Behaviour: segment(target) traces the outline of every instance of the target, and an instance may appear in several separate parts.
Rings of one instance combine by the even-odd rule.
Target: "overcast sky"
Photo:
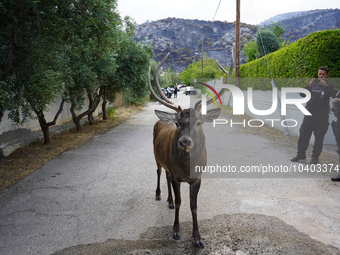
[[[133,18],[139,24],[143,23],[148,20],[153,21],[170,17],[188,19],[194,19],[211,21],[216,20],[232,22],[236,20],[236,0],[151,0],[118,0],[118,9],[121,16],[123,17],[127,15]],[[241,6],[241,22],[255,25],[276,15],[289,12],[322,9],[333,9],[340,8],[340,0],[255,0],[240,0]],[[218,11],[214,19],[216,10]],[[219,9],[216,9],[220,3]]]

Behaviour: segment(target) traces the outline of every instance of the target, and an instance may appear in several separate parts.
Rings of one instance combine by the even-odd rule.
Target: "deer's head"
[[[200,111],[201,107],[201,101],[197,102],[194,108],[185,109],[183,110],[180,105],[175,104],[166,97],[163,93],[158,80],[158,75],[160,68],[165,61],[169,55],[169,52],[158,66],[155,73],[154,77],[157,89],[160,95],[159,97],[154,91],[151,85],[150,78],[150,67],[149,69],[148,78],[148,82],[149,88],[155,99],[165,106],[175,111],[175,113],[171,113],[157,110],[155,112],[159,119],[166,123],[174,123],[176,126],[176,133],[178,137],[178,148],[185,151],[189,152],[195,145],[196,141],[200,140],[204,140],[204,136],[202,128],[202,124],[205,122],[211,122],[219,116],[221,109],[219,108],[214,109],[210,110],[203,116]],[[220,97],[225,91],[223,88],[219,93]],[[212,103],[214,100],[212,99],[207,102],[207,105]],[[220,64],[218,63],[221,69],[226,72],[225,70],[221,68]]]

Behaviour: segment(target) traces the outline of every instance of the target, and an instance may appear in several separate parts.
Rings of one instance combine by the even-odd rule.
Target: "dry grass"
[[[134,107],[126,108],[123,107],[116,109],[115,117],[108,120],[99,119],[95,125],[85,125],[83,130],[79,132],[75,128],[67,132],[56,134],[51,137],[51,144],[43,144],[43,141],[38,141],[28,146],[18,149],[6,158],[0,158],[0,190],[1,190],[17,182],[33,172],[50,160],[58,156],[63,152],[85,144],[96,134],[104,133],[116,126],[122,121],[128,118],[132,114],[142,109],[140,108]]]

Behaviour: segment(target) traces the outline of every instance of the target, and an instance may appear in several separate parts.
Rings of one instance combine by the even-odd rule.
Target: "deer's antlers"
[[[151,67],[149,67],[148,76],[148,83],[149,89],[154,97],[155,97],[157,101],[158,101],[165,106],[176,111],[177,112],[181,112],[182,110],[182,109],[179,105],[175,104],[166,98],[160,86],[158,78],[159,71],[161,67],[169,55],[170,54],[169,52],[157,67],[154,77],[156,84],[157,89],[161,97],[158,96],[154,91],[151,85],[150,77],[150,73]]]

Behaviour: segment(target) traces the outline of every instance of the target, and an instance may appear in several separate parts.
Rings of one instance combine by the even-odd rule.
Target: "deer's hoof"
[[[176,240],[180,240],[181,236],[180,238],[180,233],[178,232],[174,232],[173,234],[173,238]]]
[[[157,196],[156,194],[156,199],[155,197],[156,201],[160,201],[161,200],[161,196]]]
[[[169,209],[175,209],[175,208],[174,204],[169,204]]]
[[[200,248],[204,248],[204,245],[202,241],[201,240],[197,240],[196,242],[195,240],[195,245],[194,243],[195,247]]]

